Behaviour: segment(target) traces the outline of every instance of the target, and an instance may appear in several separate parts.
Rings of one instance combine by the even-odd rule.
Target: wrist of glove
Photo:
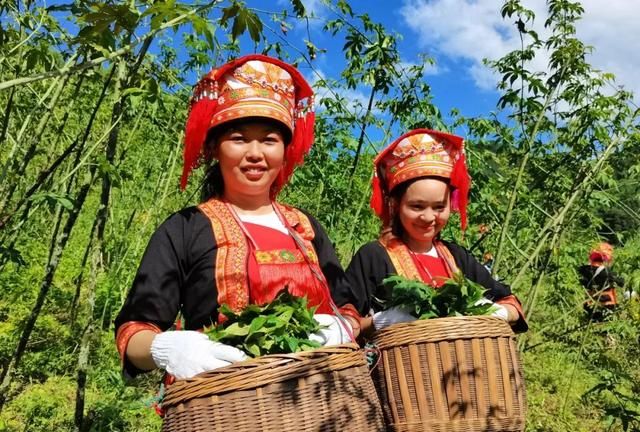
[[[406,322],[411,322],[418,319],[409,313],[409,308],[400,306],[395,306],[386,310],[374,313],[373,316],[373,325],[376,330],[380,330],[394,324]]]
[[[482,298],[475,303],[475,305],[481,305],[490,304],[492,307],[492,311],[487,316],[492,316],[504,320],[505,322],[509,322],[509,313],[508,309],[504,305],[497,303],[485,298]]]
[[[150,352],[153,360],[157,367],[165,370],[178,379],[190,378],[200,373],[228,365],[232,363],[245,360],[247,356],[237,348],[217,342],[211,341],[205,334],[194,331],[169,331],[157,334],[152,341]]]
[[[309,340],[311,340],[325,346],[337,345],[351,342],[351,335],[353,330],[350,323],[346,319],[343,320],[336,316],[327,314],[314,314],[313,318],[319,323],[322,328],[317,332],[309,336]]]

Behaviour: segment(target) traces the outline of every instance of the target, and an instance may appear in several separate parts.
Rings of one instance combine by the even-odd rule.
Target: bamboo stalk
[[[363,117],[361,130],[355,155],[350,175],[351,180],[352,179],[357,167],[364,140],[367,123],[367,119],[371,112],[375,94],[376,92],[376,80],[374,80],[371,91],[368,101],[367,109]]]
[[[6,179],[8,169],[14,159],[16,154],[23,139],[23,136],[37,110],[43,105],[50,95],[58,85],[59,79],[52,83],[42,97],[38,96],[38,101],[34,107],[30,111],[22,122],[21,127],[14,139],[14,143],[8,154],[5,162],[0,172],[0,184],[7,184]]]
[[[6,135],[8,127],[9,121],[13,107],[13,101],[15,93],[15,87],[11,92],[8,99],[5,107],[3,119],[2,124],[2,128],[0,134],[0,145],[4,142]]]
[[[96,178],[97,165],[93,164],[89,169],[89,179],[80,189],[73,208],[68,217],[61,235],[57,236],[58,228],[55,229],[51,244],[49,259],[46,267],[45,276],[41,284],[38,296],[35,304],[24,328],[19,342],[9,363],[3,370],[0,376],[0,412],[7,399],[7,393],[15,371],[18,366],[43,305],[48,292],[52,284],[59,261],[78,216],[85,202],[90,189]],[[74,166],[67,178],[74,176],[78,170],[81,152],[78,152]],[[58,204],[58,216],[56,226],[61,224],[64,212]],[[71,192],[73,181],[67,181],[67,193]],[[86,131],[83,144],[88,136],[88,131]],[[116,124],[112,124],[108,130],[112,130]],[[121,116],[115,120],[120,121]]]
[[[0,376],[0,413],[8,397],[8,393],[15,371],[19,365],[21,359],[40,313],[46,297],[52,284],[62,253],[66,246],[70,235],[87,196],[94,179],[93,175],[90,180],[82,187],[78,195],[75,206],[69,214],[61,234],[57,235],[65,213],[59,204],[58,207],[57,216],[53,236],[52,234],[49,256],[46,266],[45,274],[40,286],[39,292],[36,301],[26,322],[17,346],[8,364],[3,370]]]
[[[618,136],[611,141],[593,167],[583,178],[573,193],[562,208],[555,214],[553,218],[549,219],[543,228],[539,231],[540,235],[533,251],[526,254],[530,257],[525,265],[521,266],[517,275],[512,281],[512,287],[517,287],[523,278],[526,272],[535,258],[537,257],[544,246],[551,229],[561,224],[568,212],[573,206],[577,199],[582,195],[584,191],[591,183],[594,177],[601,169],[618,144],[621,138]],[[632,124],[634,117],[628,119],[628,125]]]
[[[74,150],[76,146],[83,149],[89,137],[101,106],[107,94],[115,69],[112,67],[111,71],[108,76],[102,88],[100,95],[97,100],[81,139],[76,139],[54,162],[48,169],[40,173],[36,181],[14,207],[14,210],[5,214],[0,220],[0,229],[6,226],[15,214],[17,214],[22,206],[29,202],[30,197],[42,187],[47,179],[55,172],[60,165]],[[82,165],[79,159],[71,171],[59,184],[64,185]],[[93,149],[95,149],[102,139],[94,145]]]
[[[93,248],[94,250],[91,267],[91,280],[89,290],[89,295],[86,302],[87,316],[87,323],[81,337],[80,348],[77,365],[77,377],[76,400],[74,418],[74,431],[79,432],[83,431],[85,398],[85,390],[87,379],[87,373],[89,364],[90,344],[95,328],[95,323],[93,318],[93,314],[95,306],[96,290],[99,262],[99,245]],[[94,237],[92,232],[91,238]]]
[[[51,117],[53,110],[57,104],[63,90],[66,86],[70,77],[65,78],[67,79],[61,80],[57,88],[51,98],[48,104],[45,104],[45,110],[30,140],[31,144],[26,151],[23,158],[13,158],[12,171],[13,176],[16,180],[12,182],[7,182],[9,185],[9,190],[4,196],[2,204],[0,204],[0,208],[4,208],[6,204],[10,201],[18,185],[18,179],[22,178],[29,164],[34,157],[41,137]]]

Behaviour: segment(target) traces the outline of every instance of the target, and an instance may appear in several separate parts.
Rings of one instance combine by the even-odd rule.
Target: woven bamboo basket
[[[380,398],[387,426],[393,431],[523,431],[525,422],[526,396],[514,335],[508,324],[498,318],[482,316],[440,318],[393,325],[376,333],[373,340],[380,350],[380,357],[373,373],[374,382]]]
[[[253,359],[201,374],[191,379],[177,381],[168,387],[162,405],[166,412],[162,428],[163,432],[188,432],[206,431],[217,432],[272,431],[276,432],[297,431],[380,431],[385,429],[382,412],[363,352],[353,343],[293,354],[269,355]]]

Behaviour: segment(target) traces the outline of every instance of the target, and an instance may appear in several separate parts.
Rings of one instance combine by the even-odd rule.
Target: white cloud
[[[594,47],[594,51],[592,55],[592,64],[603,71],[612,72],[616,75],[616,82],[620,85],[624,85],[626,89],[633,91],[637,101],[640,97],[640,82],[637,77],[640,69],[640,40],[638,36],[640,17],[640,3],[636,1],[632,2],[625,0],[582,0],[585,11],[583,20],[577,24],[577,34],[585,43]]]
[[[508,52],[520,47],[520,39],[512,19],[503,20],[499,12],[504,0],[405,0],[401,9],[401,16],[412,31],[416,33],[418,46],[455,60],[463,60],[468,66],[468,72],[479,88],[494,89],[498,78],[482,63],[484,58],[497,59]],[[640,80],[635,79],[640,65],[640,39],[636,36],[640,19],[640,2],[631,2],[627,0],[583,0],[584,14],[576,26],[578,38],[595,48],[590,61],[595,68],[616,74],[618,83],[635,92],[636,98],[640,97]],[[536,13],[534,28],[542,36],[546,33],[543,24],[546,17],[546,2],[542,0],[530,0],[524,4]],[[546,58],[537,58],[532,67],[542,71],[546,64]]]
[[[302,0],[303,5],[304,4],[307,15],[308,15],[320,18],[324,17],[327,10],[326,6],[322,2],[321,0]]]
[[[326,79],[326,74],[321,70],[316,68],[315,71],[310,72],[310,74],[305,76],[307,80],[314,89],[316,104],[316,110],[323,109],[318,105],[319,100],[325,97],[333,97],[338,96],[345,99],[345,107],[348,111],[357,115],[363,114],[368,105],[370,88],[342,89],[330,91],[327,87],[318,85],[318,81]],[[381,112],[374,106],[371,113],[378,114]]]

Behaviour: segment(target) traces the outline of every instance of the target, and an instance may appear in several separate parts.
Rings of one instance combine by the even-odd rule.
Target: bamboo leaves
[[[44,202],[48,205],[52,211],[58,203],[60,205],[67,210],[72,210],[74,206],[72,198],[69,195],[61,194],[47,191],[34,194],[30,199],[33,203],[37,203]]]

